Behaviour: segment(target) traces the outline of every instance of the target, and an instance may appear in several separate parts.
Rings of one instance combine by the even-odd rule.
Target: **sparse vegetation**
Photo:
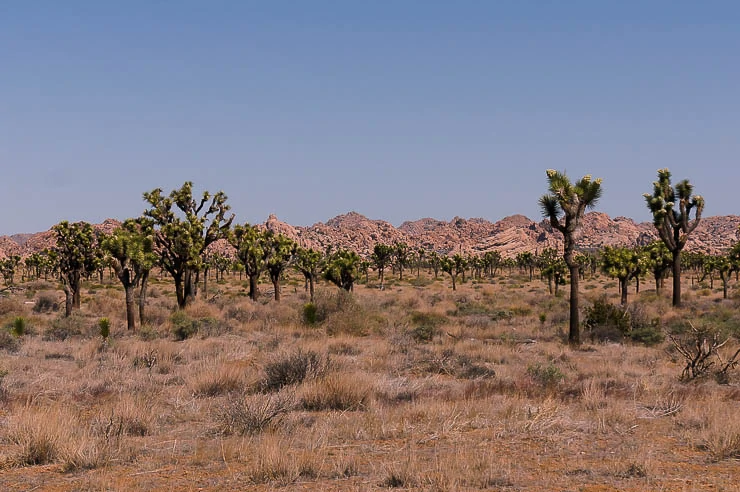
[[[494,255],[461,255],[454,291],[448,275],[434,282],[434,255],[409,250],[403,277],[389,265],[383,291],[363,282],[352,255],[330,253],[336,284],[321,281],[320,265],[281,271],[282,298],[279,304],[267,293],[249,299],[250,282],[221,265],[215,290],[181,308],[169,277],[153,269],[145,324],[136,332],[127,329],[124,285],[113,276],[81,278],[80,305],[68,318],[52,308],[61,299],[47,282],[14,283],[19,289],[0,301],[0,411],[4,416],[0,435],[0,484],[7,488],[19,484],[61,489],[222,489],[227,488],[336,490],[386,488],[440,490],[613,488],[670,490],[679,482],[703,480],[729,490],[735,485],[730,471],[740,453],[733,417],[738,400],[738,300],[731,278],[727,300],[722,287],[687,283],[685,306],[675,309],[649,285],[622,304],[616,285],[584,259],[583,344],[576,349],[563,343],[568,333],[569,308],[567,296],[549,295],[544,251],[513,263]],[[271,287],[266,270],[254,282]],[[304,286],[310,275],[316,283],[313,295]],[[701,463],[700,471],[680,466],[685,462]]]

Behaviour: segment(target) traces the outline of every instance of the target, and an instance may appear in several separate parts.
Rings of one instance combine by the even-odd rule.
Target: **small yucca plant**
[[[106,340],[108,339],[110,332],[110,321],[108,317],[104,317],[99,319],[98,324],[100,334],[103,339]]]
[[[12,323],[11,330],[11,334],[16,337],[20,337],[24,335],[26,331],[27,322],[25,318],[20,316],[14,318]]]

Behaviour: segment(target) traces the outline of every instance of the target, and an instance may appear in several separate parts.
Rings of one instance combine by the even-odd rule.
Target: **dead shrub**
[[[285,415],[295,407],[295,396],[293,392],[282,391],[278,393],[246,395],[233,395],[227,399],[225,403],[214,412],[219,432],[224,435],[245,435],[256,434],[278,426]]]
[[[328,358],[323,356],[316,352],[311,350],[305,351],[300,349],[287,355],[282,355],[267,363],[264,369],[264,377],[258,384],[259,391],[275,391],[285,386],[291,385],[303,382],[304,380],[316,378],[322,375],[327,371],[329,364]]]
[[[23,306],[21,303],[14,299],[0,297],[0,316],[5,316],[11,314],[19,315],[23,313]]]
[[[302,407],[307,410],[312,411],[334,410],[343,411],[363,410],[367,408],[372,390],[371,384],[356,375],[335,373],[316,380],[309,382],[303,390],[300,398]]]
[[[202,364],[200,370],[196,370],[194,375],[186,379],[188,385],[191,389],[194,396],[203,397],[212,397],[236,391],[243,387],[244,377],[241,370],[233,364],[222,364],[217,367],[213,368],[213,363]]]

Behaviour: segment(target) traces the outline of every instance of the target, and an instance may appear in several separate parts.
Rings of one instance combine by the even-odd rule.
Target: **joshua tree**
[[[16,271],[17,268],[20,263],[20,256],[16,255],[12,255],[4,259],[0,259],[0,273],[3,277],[7,286],[11,286],[13,284]]]
[[[234,227],[233,233],[229,235],[229,242],[235,248],[237,257],[244,267],[244,270],[249,280],[249,296],[253,301],[257,300],[259,294],[258,283],[259,276],[266,270],[270,251],[265,242],[265,233],[257,228],[247,223],[243,225],[238,225]]]
[[[704,207],[704,200],[701,196],[693,195],[693,185],[685,179],[676,184],[675,189],[671,184],[671,174],[668,168],[658,170],[658,180],[653,183],[653,194],[644,194],[648,207],[653,215],[654,223],[660,237],[672,254],[673,293],[672,304],[677,308],[681,303],[681,262],[680,255],[691,232],[693,232],[699,224]],[[696,217],[691,221],[690,216],[693,209]]]
[[[441,270],[451,275],[453,292],[456,290],[456,280],[459,274],[463,273],[467,265],[467,260],[460,254],[456,254],[452,257],[446,256],[440,258],[440,264]]]
[[[294,260],[293,267],[302,273],[306,281],[306,290],[309,290],[310,296],[310,302],[313,303],[315,299],[314,290],[315,282],[320,272],[323,256],[320,252],[312,249],[305,249],[297,246],[294,253],[295,262]]]
[[[80,290],[82,275],[94,269],[96,238],[92,226],[86,222],[71,223],[63,221],[52,228],[56,236],[56,244],[53,249],[56,254],[60,274],[65,294],[65,316],[70,316],[74,307],[80,309]]]
[[[142,324],[144,319],[142,312],[145,301],[146,285],[151,268],[156,264],[157,255],[154,251],[154,240],[153,225],[150,219],[142,218],[138,219],[128,219],[109,235],[101,237],[101,247],[109,256],[109,262],[124,289],[128,330],[135,330],[135,288],[141,285],[139,306],[140,310],[139,317]]]
[[[628,296],[628,284],[629,280],[639,275],[641,270],[640,257],[639,253],[632,249],[625,247],[613,247],[605,246],[602,257],[602,271],[608,275],[619,280],[619,284],[621,296],[621,305],[626,305]]]
[[[554,248],[546,248],[535,258],[540,269],[541,275],[547,279],[548,291],[550,295],[557,294],[559,290],[559,285],[564,284],[564,279],[567,272],[567,266],[562,258]],[[554,291],[553,289],[554,282]]]
[[[580,345],[579,300],[579,266],[575,259],[576,233],[586,209],[594,207],[602,194],[601,179],[592,180],[589,174],[574,183],[563,173],[553,170],[547,170],[548,188],[549,193],[541,197],[539,201],[544,217],[549,219],[553,228],[561,232],[564,237],[564,252],[563,257],[570,272],[571,287],[570,292],[570,305],[569,344],[574,345]]]
[[[672,267],[672,257],[671,253],[662,241],[654,241],[646,246],[645,250],[648,260],[647,262],[648,268],[653,274],[656,288],[656,294],[659,295],[663,286],[664,280]]]
[[[503,261],[501,253],[497,250],[492,250],[485,253],[483,259],[487,269],[490,277],[494,278],[496,274],[498,269],[502,267]]]
[[[193,198],[192,182],[187,181],[180,189],[172,191],[169,196],[163,196],[161,187],[143,194],[144,199],[152,207],[144,212],[145,216],[152,219],[156,228],[155,241],[160,266],[174,278],[178,307],[183,308],[193,300],[197,294],[199,275],[203,266],[203,256],[208,246],[217,240],[227,237],[234,215],[227,218],[226,214],[230,208],[226,203],[227,196],[221,191],[213,195],[206,191],[198,202]]]
[[[324,273],[325,278],[342,289],[349,292],[353,290],[353,285],[359,274],[359,266],[361,259],[357,253],[353,251],[344,249],[338,249],[328,255],[326,267]]]
[[[433,251],[428,254],[428,261],[430,272],[433,271],[435,280],[438,279],[441,262],[441,256],[435,251]]]
[[[403,272],[404,268],[408,266],[410,262],[409,253],[409,249],[408,245],[404,242],[396,242],[393,246],[393,254],[395,265],[398,269],[399,273],[399,280],[403,280]]]
[[[520,268],[524,269],[528,272],[529,276],[529,280],[532,281],[535,264],[535,258],[532,252],[522,252],[516,255],[516,261]]]
[[[269,230],[264,233],[265,247],[267,251],[267,257],[266,268],[274,288],[274,297],[275,301],[279,302],[281,297],[280,277],[293,260],[293,255],[295,244],[290,238],[281,234],[276,234]]]
[[[384,288],[384,274],[385,268],[389,266],[393,260],[394,248],[388,245],[377,243],[374,247],[373,252],[370,259],[375,268],[378,272],[379,283],[379,287],[382,291]]]

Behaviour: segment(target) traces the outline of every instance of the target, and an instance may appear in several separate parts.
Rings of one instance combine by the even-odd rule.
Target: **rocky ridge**
[[[428,218],[405,222],[397,228],[384,220],[372,220],[356,212],[350,212],[307,227],[289,225],[272,215],[260,226],[292,238],[302,246],[323,250],[328,246],[351,248],[361,254],[368,255],[376,243],[392,244],[397,241],[404,241],[412,247],[438,251],[444,254],[456,252],[477,254],[492,250],[499,250],[504,257],[513,257],[524,251],[537,252],[547,247],[562,248],[562,234],[553,230],[548,221],[535,222],[522,215],[514,215],[493,223],[480,217],[467,219],[456,217],[449,222]],[[625,245],[629,246],[644,245],[658,238],[652,223],[636,223],[632,219],[623,217],[612,218],[601,212],[592,212],[584,215],[578,246],[582,249],[597,249],[607,246]],[[686,250],[719,255],[740,239],[740,215],[704,217],[695,231],[690,235]],[[0,236],[0,258],[15,254],[24,256],[53,245],[53,232],[47,231],[28,235]],[[120,223],[115,219],[108,219],[94,228],[108,233]],[[217,249],[228,250],[230,246],[221,241]]]

